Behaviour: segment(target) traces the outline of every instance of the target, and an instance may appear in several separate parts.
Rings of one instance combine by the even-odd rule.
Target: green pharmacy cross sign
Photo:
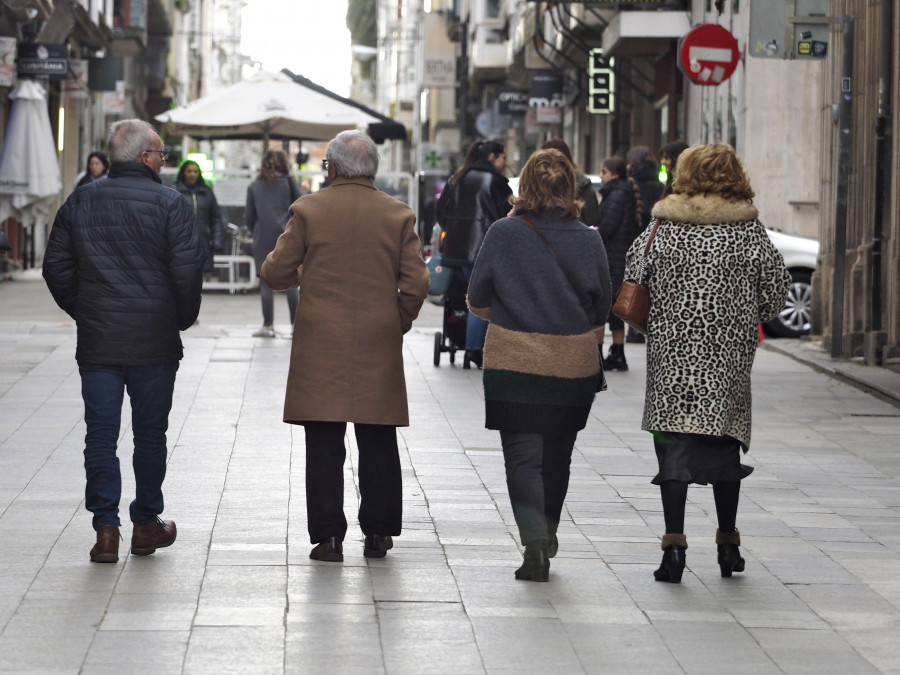
[[[425,157],[425,161],[429,164],[431,168],[436,168],[443,160],[443,156],[435,151],[436,150],[431,150]]]

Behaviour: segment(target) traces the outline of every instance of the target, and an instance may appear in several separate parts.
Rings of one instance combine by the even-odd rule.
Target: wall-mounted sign
[[[64,79],[68,70],[68,52],[66,44],[21,43],[18,46],[17,69],[19,76],[47,76],[53,79]]]
[[[605,8],[632,7],[638,7],[660,9],[664,8],[669,9],[688,9],[688,0],[569,0],[570,4],[582,4]],[[526,2],[538,2],[543,0],[526,0]]]
[[[535,72],[530,74],[529,107],[536,109],[536,118],[538,123],[546,124],[560,123],[562,119],[563,93],[563,84],[560,76],[551,72]]]
[[[615,86],[614,59],[603,59],[601,48],[591,50],[589,57],[589,83],[588,112],[595,114],[609,114],[615,112]]]
[[[498,109],[500,115],[524,116],[528,110],[529,104],[529,92],[522,90],[510,88],[505,88],[500,90],[498,97],[499,104]]]

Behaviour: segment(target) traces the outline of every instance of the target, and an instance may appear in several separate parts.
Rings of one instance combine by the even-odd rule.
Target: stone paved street
[[[691,487],[686,522],[688,568],[680,585],[653,582],[663,525],[651,436],[641,430],[645,346],[627,345],[630,372],[608,374],[609,391],[598,394],[588,426],[579,434],[557,557],[552,560],[549,584],[518,582],[512,576],[522,557],[507,495],[499,434],[484,429],[480,372],[431,362],[442,311],[429,303],[404,344],[412,426],[400,431],[404,484],[404,531],[384,560],[365,559],[357,523],[356,452],[353,434],[345,474],[345,506],[350,523],[343,564],[311,562],[305,515],[303,433],[280,422],[290,345],[286,303],[276,296],[277,339],[251,338],[261,319],[258,295],[206,294],[199,324],[184,334],[186,354],[179,370],[170,424],[165,516],[178,522],[176,545],[143,559],[127,555],[130,526],[125,528],[119,564],[91,564],[87,556],[93,541],[90,514],[83,508],[83,416],[73,322],[55,306],[39,277],[0,283],[0,673],[555,673],[900,673],[900,409],[792,356],[801,346],[771,342],[758,352],[754,375],[753,475],[744,482],[739,519],[747,572],[723,580],[716,565],[715,514],[710,487]],[[125,406],[120,451],[124,481],[123,520],[132,491],[130,413]],[[876,369],[882,393],[899,390],[897,375]]]

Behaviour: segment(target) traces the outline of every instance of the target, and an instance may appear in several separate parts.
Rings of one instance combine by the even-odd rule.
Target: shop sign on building
[[[525,115],[529,106],[529,92],[523,90],[511,88],[504,88],[499,91],[498,98],[498,112],[502,115],[508,115],[521,117]]]
[[[535,109],[537,122],[542,123],[560,123],[562,119],[563,95],[563,85],[561,77],[555,73],[541,72],[534,72],[530,74],[529,107]]]
[[[68,70],[68,53],[66,44],[20,43],[18,48],[17,71],[20,76],[43,76],[52,79],[64,79]]]

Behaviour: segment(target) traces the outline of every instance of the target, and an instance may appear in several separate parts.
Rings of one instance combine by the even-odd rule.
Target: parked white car
[[[811,300],[811,277],[816,268],[820,242],[814,239],[788,234],[767,228],[767,233],[775,246],[782,255],[793,280],[784,309],[777,317],[765,324],[766,330],[775,336],[797,338],[810,332]],[[517,195],[518,177],[509,180],[513,193]],[[595,189],[599,191],[600,184],[598,176],[590,176]]]

